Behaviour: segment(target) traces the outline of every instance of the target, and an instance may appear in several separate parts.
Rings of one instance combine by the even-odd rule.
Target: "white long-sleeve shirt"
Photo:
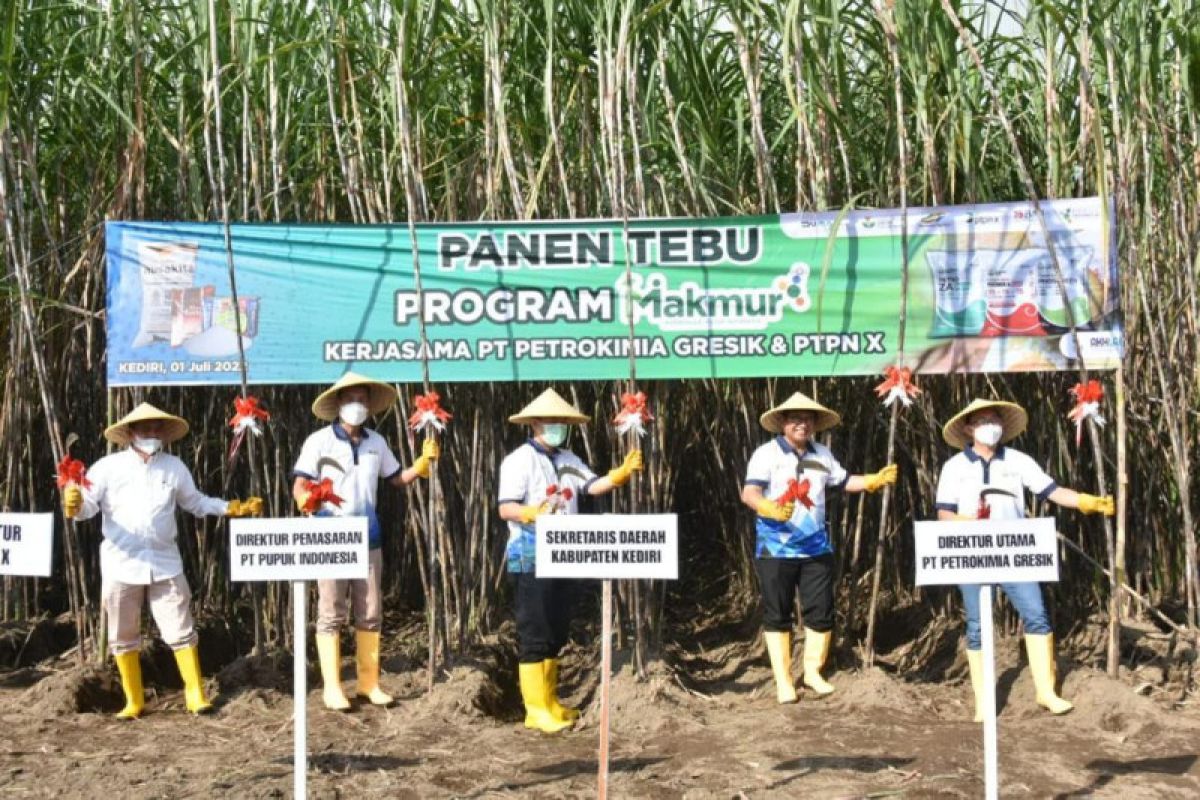
[[[91,486],[81,489],[84,503],[76,519],[87,519],[101,512],[103,540],[100,550],[102,578],[131,584],[147,584],[176,576],[184,570],[177,545],[176,506],[197,516],[226,514],[228,503],[224,500],[206,496],[197,489],[190,471],[177,456],[161,452],[144,462],[139,454],[128,448],[100,459],[86,473]]]

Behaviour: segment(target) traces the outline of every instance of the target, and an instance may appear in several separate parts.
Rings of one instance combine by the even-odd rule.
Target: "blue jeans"
[[[998,585],[1019,613],[1026,634],[1043,635],[1052,632],[1045,609],[1039,583],[1006,583]],[[963,601],[966,614],[966,633],[968,650],[981,650],[980,599],[980,584],[961,584],[959,588]]]

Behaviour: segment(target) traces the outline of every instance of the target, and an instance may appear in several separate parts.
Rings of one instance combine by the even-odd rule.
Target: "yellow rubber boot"
[[[985,692],[982,657],[982,651],[967,649],[967,657],[974,698],[974,722],[981,723],[983,719],[984,691]]]
[[[833,693],[836,689],[821,676],[820,671],[826,662],[832,638],[832,631],[817,632],[805,627],[805,636],[803,660],[803,683],[817,694],[823,696]]]
[[[764,640],[771,664],[777,691],[777,701],[781,704],[797,703],[798,699],[791,673],[791,636],[789,632],[766,631],[764,635]]]
[[[547,687],[546,691],[547,707],[553,717],[564,721],[573,722],[579,717],[579,710],[562,705],[557,695],[558,677],[558,659],[551,658],[543,661],[543,665]]]
[[[551,713],[546,704],[547,690],[544,662],[519,663],[519,681],[521,694],[526,710],[525,727],[549,733],[555,733],[572,726],[571,722],[557,718]]]
[[[387,706],[393,702],[394,698],[379,688],[380,664],[380,633],[376,631],[368,631],[356,630],[357,695],[366,699],[373,705]]]
[[[135,719],[139,717],[144,707],[144,694],[140,664],[140,652],[136,650],[113,655],[119,672],[123,691],[126,701],[125,707],[115,715],[119,719]]]
[[[338,711],[348,711],[351,706],[342,689],[340,678],[340,643],[338,634],[316,634],[315,639],[319,657],[323,686],[322,700],[327,709]]]
[[[1026,634],[1025,639],[1030,668],[1036,691],[1036,702],[1056,715],[1065,714],[1074,708],[1073,704],[1057,695],[1055,690],[1056,674],[1053,634],[1038,635]]]
[[[184,683],[185,691],[185,702],[187,710],[194,714],[204,714],[209,713],[213,710],[213,706],[205,697],[197,647],[194,645],[173,651]]]

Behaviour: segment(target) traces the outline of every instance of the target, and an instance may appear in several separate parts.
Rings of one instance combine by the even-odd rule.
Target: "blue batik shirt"
[[[808,497],[812,504],[811,508],[797,501],[792,516],[786,523],[756,516],[756,538],[755,553],[758,558],[810,558],[833,552],[825,517],[827,488],[843,488],[850,476],[826,446],[810,441],[803,452],[797,452],[781,434],[755,450],[748,464],[745,484],[761,487],[765,498],[776,500],[786,492],[791,480],[809,480]]]

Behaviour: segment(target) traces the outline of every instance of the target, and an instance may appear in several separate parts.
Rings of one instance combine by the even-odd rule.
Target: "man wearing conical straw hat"
[[[322,703],[331,710],[348,711],[351,706],[341,686],[340,632],[347,619],[347,590],[354,618],[358,696],[375,705],[389,705],[394,699],[379,687],[382,608],[381,581],[382,559],[382,527],[376,511],[377,488],[381,479],[396,487],[429,477],[432,463],[440,455],[437,441],[426,438],[421,454],[410,467],[404,470],[382,436],[363,425],[369,416],[381,414],[394,404],[397,394],[391,385],[349,371],[316,398],[311,408],[314,415],[330,424],[307,437],[293,470],[293,494],[299,510],[312,514],[341,516],[366,516],[369,528],[369,571],[367,580],[318,580],[318,611],[315,636],[323,682]],[[338,502],[309,498],[316,486],[327,480]]]
[[[589,418],[552,389],[547,389],[508,421],[530,427],[530,438],[502,461],[498,494],[499,514],[510,527],[505,559],[515,600],[518,638],[519,685],[526,712],[525,727],[551,733],[570,727],[578,716],[577,710],[562,706],[557,695],[558,655],[567,642],[573,580],[535,578],[536,520],[541,514],[577,513],[580,493],[600,496],[628,483],[633,473],[642,469],[641,450],[632,450],[620,465],[599,478],[579,457],[565,447],[571,426],[589,422]]]
[[[1030,456],[1005,445],[1025,430],[1028,416],[1022,407],[1012,402],[976,399],[943,426],[943,437],[949,445],[962,450],[944,464],[937,487],[936,506],[939,520],[990,518],[995,519],[1017,519],[1025,517],[1024,493],[1027,489],[1042,499],[1089,514],[1113,515],[1113,498],[1083,494],[1058,485]],[[1020,614],[1037,702],[1054,714],[1065,714],[1074,706],[1057,695],[1053,635],[1038,583],[1013,583],[1000,586]],[[967,656],[975,699],[975,722],[982,721],[983,670],[980,629],[980,586],[960,585],[966,616]]]
[[[208,713],[212,708],[204,693],[194,624],[189,605],[191,595],[177,544],[176,506],[194,515],[259,516],[263,507],[260,498],[227,501],[206,496],[197,489],[191,473],[179,458],[161,449],[188,433],[188,423],[145,402],[103,432],[108,441],[124,448],[97,461],[87,473],[87,481],[63,488],[63,512],[68,518],[84,520],[101,513],[103,540],[100,549],[102,600],[107,615],[109,646],[118,667],[127,705],[116,715],[123,720],[139,717],[145,704],[140,664],[140,623],[142,606],[147,602],[163,639],[173,649],[185,689],[186,709],[193,713]]]
[[[840,415],[798,392],[760,416],[761,425],[776,436],[752,453],[741,496],[743,503],[756,512],[756,566],[764,608],[764,640],[772,667],[779,703],[795,703],[798,699],[791,673],[791,635],[795,594],[799,590],[805,630],[803,662],[803,683],[818,695],[828,695],[835,690],[821,675],[832,640],[834,563],[831,539],[825,520],[826,490],[837,489],[847,492],[875,491],[896,481],[896,466],[891,463],[875,474],[849,475],[829,449],[813,440],[816,434],[838,425]]]

